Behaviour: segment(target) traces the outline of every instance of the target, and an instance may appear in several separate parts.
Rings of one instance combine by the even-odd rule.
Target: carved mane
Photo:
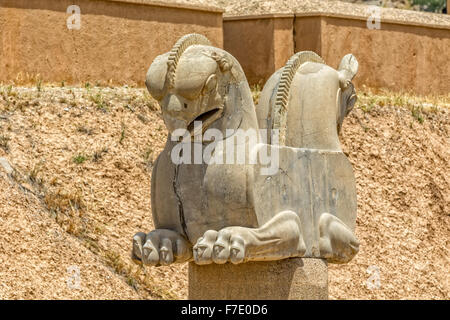
[[[169,54],[168,60],[167,65],[168,63],[168,72],[169,86],[172,87],[174,86],[175,76],[175,72],[180,58],[185,50],[189,47],[193,45],[204,45],[211,46],[211,43],[204,35],[192,33],[184,36],[178,40],[171,50]]]
[[[269,117],[273,120],[272,129],[280,129],[280,145],[284,145],[286,137],[286,112],[290,94],[290,89],[292,81],[297,71],[302,64],[306,62],[313,62],[325,64],[325,61],[317,54],[311,51],[303,51],[297,53],[291,57],[281,71],[281,75],[275,97],[275,102],[273,106],[271,104],[269,111]]]

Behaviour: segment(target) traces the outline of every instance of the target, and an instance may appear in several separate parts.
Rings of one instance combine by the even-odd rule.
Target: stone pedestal
[[[266,300],[270,299],[279,300],[303,300],[328,299],[328,268],[326,260],[311,258],[293,258],[279,261],[267,262],[250,262],[238,265],[228,263],[223,265],[214,264],[201,266],[191,262],[189,266],[189,299],[198,300],[210,299],[219,300]]]

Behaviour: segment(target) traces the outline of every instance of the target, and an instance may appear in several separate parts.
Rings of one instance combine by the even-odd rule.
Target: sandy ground
[[[120,297],[124,299],[136,299],[140,296],[119,276],[103,264],[98,257],[85,247],[74,237],[64,232],[61,228],[48,214],[36,196],[24,189],[20,189],[17,184],[2,172],[0,176],[0,283],[0,299],[112,299]]]
[[[375,104],[367,113],[358,107],[345,124],[343,129],[342,140],[344,149],[353,165],[357,182],[358,210],[356,233],[361,242],[360,251],[354,260],[347,265],[333,265],[330,269],[330,297],[340,299],[359,298],[382,299],[450,299],[449,251],[450,247],[450,170],[449,109],[436,109],[414,117],[410,109],[399,106],[378,106]],[[361,97],[369,105],[372,97]],[[375,283],[377,271],[379,276],[379,289]],[[401,100],[397,104],[404,104]]]
[[[50,210],[49,215],[67,232],[75,237],[101,259],[103,263],[120,275],[145,298],[176,298],[176,293],[185,287],[184,280],[178,281],[177,271],[181,267],[145,270],[134,265],[129,258],[131,238],[138,230],[151,230],[150,183],[152,162],[163,146],[166,131],[158,112],[153,110],[155,104],[143,90],[98,88],[86,89],[59,89],[43,88],[40,93],[37,88],[27,89],[12,89],[8,96],[10,102],[0,101],[2,120],[0,137],[9,139],[7,148],[0,148],[0,157],[5,156],[25,177],[25,184],[35,191]],[[123,298],[118,291],[114,298]]]
[[[122,299],[135,298],[161,299],[187,298],[187,265],[155,268],[143,268],[132,263],[130,257],[131,239],[135,232],[151,230],[150,184],[152,163],[164,145],[166,133],[159,108],[143,89],[125,88],[100,88],[86,85],[82,88],[67,88],[43,86],[28,88],[0,86],[0,157],[6,158],[17,171],[8,178],[0,166],[0,298],[99,298]],[[450,97],[421,99],[382,93],[361,94],[357,107],[344,124],[341,138],[347,155],[354,166],[358,195],[358,214],[356,232],[361,242],[360,253],[347,265],[330,265],[330,297],[334,299],[373,299],[450,298],[449,267],[450,212],[449,175],[449,111]],[[81,290],[68,289],[69,266],[78,266],[81,274]]]

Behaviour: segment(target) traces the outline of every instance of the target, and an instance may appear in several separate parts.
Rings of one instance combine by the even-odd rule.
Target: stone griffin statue
[[[237,264],[249,261],[267,261],[295,257],[326,258],[329,262],[346,263],[358,252],[359,244],[353,233],[356,219],[356,189],[352,167],[341,150],[338,135],[343,120],[355,103],[356,95],[351,81],[357,71],[358,63],[352,55],[344,56],[337,71],[327,66],[320,57],[311,52],[299,52],[269,79],[261,94],[259,105],[255,108],[248,83],[239,62],[226,51],[213,47],[203,35],[190,34],[181,38],[168,53],[158,56],[149,68],[146,79],[146,85],[150,93],[160,104],[164,121],[169,132],[165,147],[155,162],[152,175],[151,195],[153,220],[156,229],[148,233],[139,232],[134,236],[132,255],[135,261],[154,266],[193,261],[198,264],[227,263]],[[260,174],[265,164],[257,163],[263,152],[278,156],[277,170],[271,174]],[[210,154],[209,161],[194,161],[198,155]],[[231,155],[234,161],[219,161]],[[258,133],[252,137],[248,132]]]

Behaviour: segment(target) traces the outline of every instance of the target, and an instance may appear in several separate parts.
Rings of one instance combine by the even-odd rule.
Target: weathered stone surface
[[[257,224],[262,225],[272,218],[270,213],[291,210],[300,217],[302,237],[305,243],[304,257],[328,257],[334,262],[347,262],[358,252],[358,243],[353,234],[355,225],[357,205],[356,198],[356,186],[353,171],[350,163],[342,152],[311,149],[304,149],[276,146],[271,148],[277,148],[279,153],[279,170],[273,176],[266,176],[255,174],[254,196],[255,210],[259,219]],[[349,237],[350,243],[342,252],[335,251],[331,258],[326,247],[321,248],[320,244],[323,237],[327,237],[320,225],[328,214],[338,219],[343,228],[338,236]],[[333,239],[340,242],[341,240]]]
[[[358,69],[358,63],[355,57],[350,54],[343,57],[338,70],[333,69],[325,64],[321,57],[310,51],[298,52],[291,57],[285,66],[274,73],[263,88],[257,109],[258,126],[262,129],[276,129],[280,131],[279,144],[292,147],[341,151],[338,133],[345,117],[352,109],[356,99],[355,91],[351,82]],[[271,142],[270,135],[267,140]]]
[[[176,262],[194,261],[199,265],[281,260],[292,257],[324,257],[330,262],[343,263],[349,261],[358,251],[359,244],[353,234],[356,215],[356,193],[352,168],[341,150],[338,135],[339,126],[353,106],[356,96],[351,80],[357,72],[358,63],[351,54],[343,58],[338,70],[328,67],[318,55],[312,52],[302,52],[294,55],[282,69],[276,73],[264,88],[256,114],[247,80],[237,60],[225,51],[211,46],[209,40],[199,34],[190,34],[181,38],[168,53],[158,56],[149,68],[146,84],[151,95],[159,102],[169,134],[165,148],[155,163],[152,176],[152,208],[155,230],[147,234],[142,232],[135,235],[133,243],[133,257],[149,265],[165,265]],[[258,128],[269,129],[267,145]],[[271,131],[280,130],[280,146]],[[264,171],[267,162],[263,158],[269,161],[271,172]],[[210,161],[203,158],[208,150],[210,155]]]
[[[252,201],[245,195],[249,193],[246,181],[251,170],[247,163],[250,147],[244,148],[244,164],[210,164],[194,161],[199,147],[201,155],[208,146],[216,154],[225,154],[225,145],[234,146],[240,142],[226,130],[257,130],[257,124],[251,92],[239,63],[229,54],[221,49],[212,47],[207,39],[200,35],[192,34],[181,38],[169,53],[157,57],[149,68],[146,83],[150,93],[160,103],[165,123],[170,133],[165,148],[156,161],[152,176],[152,210],[156,231],[145,236],[141,233],[136,235],[134,241],[134,256],[151,265],[186,261],[190,259],[189,255],[179,256],[177,243],[190,247],[198,242],[210,230],[215,230],[217,240],[217,231],[229,226],[239,226],[249,228],[257,227]],[[194,141],[186,143],[192,150],[183,149],[183,156],[192,155],[187,162],[175,163],[172,158],[173,152],[179,145],[177,139],[173,140],[179,130],[185,130],[193,139],[198,134],[202,135],[206,129],[214,129],[222,135],[221,144],[216,146],[209,141],[198,143]],[[163,261],[158,253],[161,241],[171,240],[174,250],[174,259]],[[216,241],[212,241],[202,256],[193,254],[198,263],[213,263],[212,247]],[[171,230],[178,234],[177,240],[168,239],[163,235],[168,234],[157,229]],[[203,129],[198,132],[194,121],[201,121]]]
[[[291,210],[299,215],[301,223],[301,232],[306,246],[304,256],[328,258],[329,262],[341,263],[348,262],[358,252],[359,244],[353,233],[356,219],[356,188],[353,171],[349,162],[342,152],[338,134],[345,118],[352,109],[356,100],[356,92],[351,81],[358,71],[358,62],[351,53],[343,57],[337,71],[326,65],[320,56],[310,51],[296,53],[291,57],[284,67],[274,73],[262,90],[257,109],[258,127],[267,129],[267,141],[273,145],[272,152],[276,151],[279,155],[279,167],[275,176],[263,177],[255,172],[254,201],[259,225],[271,219],[270,212],[278,212],[282,210]],[[279,147],[275,130],[279,131]]]
[[[303,258],[292,258],[283,260],[270,262],[249,262],[245,264],[237,265],[232,264],[199,266],[194,263],[189,263],[189,299],[195,299],[199,300],[208,299],[226,300],[230,299],[245,300],[265,300],[269,299],[280,300],[315,300],[328,299],[328,289],[327,262],[321,259]]]

